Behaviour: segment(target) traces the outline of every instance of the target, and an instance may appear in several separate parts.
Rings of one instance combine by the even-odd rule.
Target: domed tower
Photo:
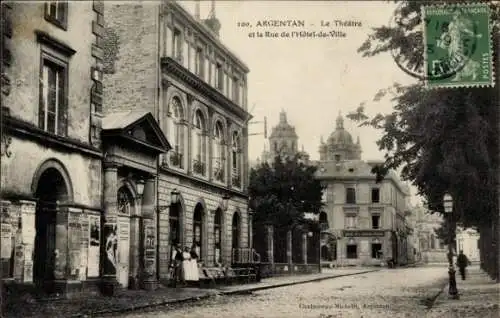
[[[340,112],[336,120],[336,128],[334,132],[332,132],[327,141],[326,146],[326,153],[322,156],[326,158],[322,160],[332,160],[336,161],[349,160],[361,160],[361,148],[359,138],[359,136],[356,143],[354,143],[351,135],[348,131],[344,129],[344,120]],[[325,146],[321,146],[319,147],[324,149]],[[321,156],[321,149],[320,151],[320,158]]]
[[[219,20],[216,18],[215,9],[215,0],[212,0],[210,13],[207,19],[204,20],[204,23],[208,26],[210,30],[212,30],[215,35],[218,36],[221,28],[221,24]]]
[[[283,109],[280,114],[280,120],[278,125],[273,128],[271,134],[269,138],[270,150],[271,159],[274,159],[279,153],[282,157],[289,156],[294,156],[298,151],[297,145],[298,141],[298,137],[295,131],[295,127],[291,126],[287,121],[286,113]]]

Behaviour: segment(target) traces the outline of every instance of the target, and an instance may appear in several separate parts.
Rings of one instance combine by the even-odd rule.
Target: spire
[[[209,17],[207,18],[212,19],[216,18],[215,7],[215,0],[212,0],[211,3],[211,7],[209,15]],[[200,2],[198,1],[197,1],[198,3]]]
[[[201,19],[200,18],[200,0],[196,0],[195,7],[195,11],[194,15],[197,20]]]
[[[306,152],[304,150],[304,146],[302,143],[301,147],[301,151],[304,152]]]
[[[323,144],[324,144],[324,140],[322,134],[320,137],[320,143]]]
[[[215,0],[212,0],[211,5],[211,9],[208,17],[205,21],[205,24],[214,32],[216,36],[219,36],[219,32],[221,28],[221,24],[219,20],[216,18],[215,5]]]
[[[343,118],[340,110],[339,113],[339,114],[336,120],[336,127],[337,129],[341,129],[345,128],[343,126]]]
[[[280,114],[280,123],[287,123],[286,111],[285,113],[284,109],[283,108]]]

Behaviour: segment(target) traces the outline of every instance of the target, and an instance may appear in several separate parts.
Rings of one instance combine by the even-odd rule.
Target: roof
[[[111,113],[102,118],[102,129],[105,130],[123,129],[142,118],[150,112],[147,111],[125,111],[121,112],[117,112]]]

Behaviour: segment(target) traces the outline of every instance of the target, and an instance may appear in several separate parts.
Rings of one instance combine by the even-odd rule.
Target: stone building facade
[[[323,245],[330,241],[331,249],[327,246],[322,247],[323,260],[330,262],[337,266],[366,265],[376,265],[381,264],[381,260],[393,259],[400,264],[407,264],[409,255],[408,237],[411,232],[407,219],[408,214],[409,188],[400,181],[395,172],[391,171],[381,183],[376,183],[371,170],[376,163],[362,161],[359,138],[355,144],[350,133],[343,128],[343,117],[339,114],[336,120],[336,129],[331,134],[326,143],[322,142],[320,146],[320,159],[316,164],[318,165],[317,178],[323,182],[326,188],[324,192],[324,211],[320,213],[319,219],[324,232]]]
[[[100,219],[102,212],[101,162],[102,158],[100,134],[102,114],[102,88],[101,75],[102,55],[103,1],[90,1],[73,3],[61,2],[2,2],[2,101],[2,156],[1,160],[2,232],[2,278],[8,284],[17,284],[30,289],[35,288],[49,292],[68,293],[81,290],[84,284],[100,277],[99,265],[100,251],[91,249],[89,223],[95,218]],[[89,260],[89,253],[95,253]]]
[[[416,261],[426,263],[446,263],[448,250],[446,245],[439,239],[436,233],[436,229],[440,227],[443,220],[442,216],[437,213],[431,213],[423,205],[419,205],[412,208],[412,218],[414,218],[415,228],[415,233],[414,235],[417,245]]]
[[[107,112],[149,112],[153,114],[173,149],[160,157],[158,164],[157,178],[154,184],[154,221],[157,262],[154,268],[156,277],[162,281],[168,280],[173,243],[196,248],[204,266],[212,266],[217,263],[230,264],[243,256],[234,253],[240,248],[248,248],[251,241],[251,217],[247,209],[248,198],[246,192],[248,173],[247,124],[251,116],[247,111],[247,79],[248,67],[220,41],[218,34],[221,26],[215,16],[214,7],[208,20],[192,15],[174,0],[130,5],[106,3],[106,73],[104,78]]]

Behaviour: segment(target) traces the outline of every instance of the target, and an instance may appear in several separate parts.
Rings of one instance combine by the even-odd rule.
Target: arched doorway
[[[232,249],[235,249],[239,247],[240,243],[240,220],[239,213],[237,212],[235,212],[232,219]]]
[[[193,218],[193,242],[195,249],[197,256],[198,254],[199,260],[202,260],[202,251],[203,253],[202,246],[203,246],[202,242],[204,233],[203,232],[203,206],[199,203],[198,203],[195,208]]]
[[[222,211],[219,207],[215,212],[214,221],[214,262],[217,263],[222,263],[222,227],[223,229],[222,222]]]
[[[117,251],[115,252],[116,272],[116,277],[119,284],[124,288],[128,288],[129,284],[130,254],[130,216],[134,213],[132,213],[135,208],[135,200],[129,188],[125,184],[119,188],[117,195],[118,203],[118,220],[116,235],[118,236]]]
[[[56,233],[57,209],[58,204],[69,199],[68,187],[64,178],[57,168],[49,167],[42,172],[39,177],[36,185],[35,196],[38,200],[35,217],[35,229],[36,233],[35,238],[33,266],[33,278],[36,286],[47,292],[52,292],[53,283],[56,278],[55,267]]]

